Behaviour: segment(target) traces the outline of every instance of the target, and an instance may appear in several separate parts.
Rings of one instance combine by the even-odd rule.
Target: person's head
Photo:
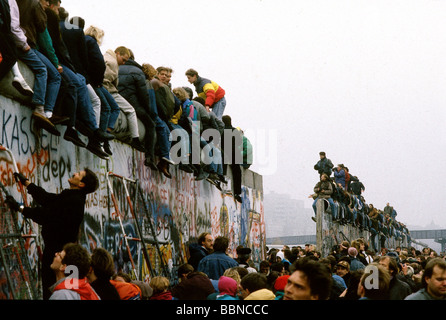
[[[70,20],[70,24],[74,25],[78,27],[83,30],[85,26],[85,21],[82,17],[76,16],[77,17],[72,17]]]
[[[298,259],[290,268],[291,274],[285,287],[284,294],[284,300],[324,300],[328,299],[331,290],[332,282],[332,276],[328,267],[324,264],[308,259]]]
[[[82,190],[87,194],[94,192],[98,189],[99,185],[99,181],[96,174],[88,168],[84,168],[84,170],[73,174],[71,178],[68,179],[69,185],[70,185],[70,189],[78,189]]]
[[[267,278],[264,274],[260,273],[248,273],[247,275],[243,277],[240,284],[242,288],[242,294],[243,298],[256,291],[267,288]]]
[[[353,246],[349,248],[348,251],[348,255],[353,258],[355,258],[358,254],[358,250],[354,247]]]
[[[142,64],[142,70],[147,80],[152,80],[155,76],[157,73],[156,69],[150,64],[146,63]]]
[[[202,246],[207,250],[209,251],[213,250],[213,245],[214,243],[213,238],[211,234],[207,232],[203,232],[205,233],[200,234],[198,238],[198,244]]]
[[[320,179],[322,181],[328,181],[329,180],[329,176],[325,173],[322,173]]]
[[[163,84],[168,85],[170,81],[169,75],[171,75],[171,69],[167,67],[161,66],[156,69],[157,71],[157,76],[158,78]]]
[[[199,102],[200,104],[204,106],[205,104],[205,99],[201,97],[197,96],[195,97],[191,100]]]
[[[91,258],[88,252],[85,248],[78,244],[74,243],[69,243],[64,246],[62,251],[55,254],[53,261],[50,267],[54,272],[58,280],[63,278],[71,274],[78,275],[78,279],[82,279],[86,277],[89,271],[91,263]]]
[[[193,92],[191,88],[184,86],[185,87],[181,87],[187,92],[188,96],[188,98],[191,99],[193,98]]]
[[[270,265],[268,261],[264,260],[260,262],[259,268],[259,272],[264,274],[268,275],[270,271]]]
[[[326,153],[324,152],[320,152],[319,155],[320,155],[320,159],[324,159],[326,157]]]
[[[129,275],[123,272],[118,272],[112,276],[112,280],[118,281],[121,282],[127,282],[127,283],[131,282],[131,279]]]
[[[84,32],[86,36],[90,36],[95,39],[99,46],[101,46],[103,39],[105,34],[103,30],[95,26],[91,25]]]
[[[228,277],[234,279],[237,283],[239,285],[241,281],[241,277],[239,272],[238,271],[236,267],[234,267],[232,268],[226,269],[223,274],[223,276]]]
[[[237,257],[238,261],[241,263],[247,263],[249,260],[251,256],[251,250],[250,248],[246,248],[242,246],[236,249]]]
[[[273,286],[273,290],[274,292],[281,291],[283,292],[287,283],[288,279],[291,276],[289,275],[285,275],[278,277],[275,281]]]
[[[151,279],[149,284],[152,289],[153,289],[153,294],[161,293],[167,291],[169,287],[170,283],[168,278],[161,276],[156,276]]]
[[[222,121],[225,125],[227,127],[232,127],[232,120],[230,116],[229,115],[225,115],[223,116],[222,117]]]
[[[94,281],[95,278],[102,279],[110,279],[115,273],[114,261],[112,255],[108,251],[103,248],[97,248],[93,250],[91,257],[91,268],[88,277],[90,281]]]
[[[219,294],[222,295],[229,295],[234,297],[237,294],[238,290],[238,285],[237,281],[230,277],[225,276],[221,276],[218,282],[218,286]]]
[[[131,55],[129,49],[123,46],[120,46],[116,48],[114,52],[115,52],[118,65],[124,65],[129,59]]]
[[[381,265],[377,263],[370,263],[366,267],[358,285],[357,294],[360,297],[366,297],[375,300],[387,300],[389,291],[390,281],[390,276],[386,269]]]
[[[218,236],[215,240],[213,246],[214,251],[219,252],[226,252],[227,248],[228,250],[229,243],[229,239],[223,236]]]
[[[444,259],[438,258],[432,258],[426,265],[422,281],[423,286],[429,294],[433,297],[438,299],[446,297],[446,263]]]
[[[389,273],[391,277],[393,277],[397,274],[399,270],[397,261],[394,257],[390,256],[381,256],[379,259],[378,263],[384,267]]]
[[[44,9],[48,8],[49,6],[49,0],[40,0],[40,3]]]
[[[187,263],[185,263],[180,266],[177,271],[178,273],[178,277],[181,281],[182,280],[186,279],[188,274],[192,272],[194,272],[194,267],[191,265]]]
[[[343,277],[350,272],[350,266],[348,262],[343,260],[342,260],[338,262],[335,267],[335,271],[337,275]]]
[[[198,76],[198,72],[196,70],[192,69],[188,69],[185,74],[188,80],[188,82],[192,84],[197,81]]]
[[[61,5],[61,0],[49,0],[49,8],[53,11],[58,15],[59,15],[59,9]]]
[[[59,21],[64,22],[66,22],[68,20],[69,14],[67,10],[62,7],[59,7],[58,9]]]
[[[189,99],[189,95],[185,89],[181,87],[176,87],[178,88],[174,88],[172,91],[177,98],[181,101],[183,102]]]

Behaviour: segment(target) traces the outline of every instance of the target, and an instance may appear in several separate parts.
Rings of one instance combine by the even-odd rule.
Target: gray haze
[[[62,5],[73,16],[83,16],[87,27],[92,24],[104,29],[106,36],[101,49],[105,51],[123,45],[133,49],[137,62],[169,66],[174,69],[172,87],[190,85],[183,73],[192,66],[204,77],[214,80],[226,90],[227,104],[225,113],[231,115],[235,126],[243,128],[253,142],[255,162],[252,169],[264,175],[264,190],[290,194],[294,198],[303,200],[309,208],[313,200],[307,199],[319,177],[313,167],[320,151],[325,151],[334,164],[342,163],[350,168],[351,173],[359,177],[366,187],[364,199],[382,209],[388,201],[398,212],[398,220],[410,225],[426,225],[433,221],[438,225],[446,227],[445,167],[446,39],[446,2],[433,0],[372,1],[230,0],[221,1],[185,0],[148,1],[144,0],[116,1],[63,0]]]

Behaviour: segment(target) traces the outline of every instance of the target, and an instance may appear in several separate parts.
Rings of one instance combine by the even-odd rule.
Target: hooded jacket
[[[268,289],[262,289],[255,291],[248,295],[244,300],[275,300],[276,297],[272,291]]]
[[[68,281],[64,281],[68,279],[64,278],[55,283],[50,289],[53,293],[50,298],[50,300],[101,300],[100,298],[88,282],[86,278],[80,279],[71,279]],[[77,281],[77,285],[66,286],[67,284],[71,284],[73,281]]]

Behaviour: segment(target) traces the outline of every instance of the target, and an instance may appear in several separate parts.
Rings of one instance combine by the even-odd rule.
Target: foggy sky
[[[264,190],[290,194],[294,198],[304,200],[308,208],[313,200],[307,199],[319,177],[313,166],[318,160],[320,151],[325,151],[334,164],[342,163],[365,184],[365,200],[382,209],[388,201],[398,212],[398,220],[411,225],[428,225],[431,221],[446,227],[445,167],[446,37],[446,2],[434,0],[371,1],[231,0],[219,1],[185,0],[149,1],[145,0],[115,1],[62,0],[62,6],[73,16],[82,16],[86,21],[86,27],[93,24],[106,31],[101,51],[124,45],[132,49],[138,63],[149,63],[156,67],[163,65],[174,68],[172,86],[191,86],[183,73],[189,68],[195,68],[201,76],[214,80],[226,90],[227,105],[225,113],[232,117],[234,126],[243,128],[254,145],[254,164],[251,169],[264,175]]]

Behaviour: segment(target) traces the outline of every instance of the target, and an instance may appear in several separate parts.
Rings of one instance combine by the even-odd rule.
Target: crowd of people
[[[116,272],[112,255],[102,248],[95,249],[91,255],[79,244],[69,243],[64,246],[62,251],[55,254],[51,267],[56,276],[57,281],[52,286],[50,300],[231,300],[236,301],[249,300],[446,300],[446,259],[429,248],[424,248],[422,252],[410,247],[376,253],[370,250],[366,242],[361,238],[350,242],[344,241],[327,256],[323,258],[313,245],[297,246],[291,247],[284,245],[282,249],[266,249],[266,258],[257,265],[251,261],[251,248],[238,246],[234,258],[228,251],[229,239],[219,236],[214,239],[210,233],[202,233],[198,239],[198,243],[190,246],[189,260],[177,268],[178,281],[174,283],[165,276],[155,276],[146,281],[132,280],[130,276],[121,272]],[[77,278],[72,277],[73,266],[78,269]],[[79,281],[77,286],[67,286],[74,281]],[[203,250],[190,250],[199,247]]]
[[[313,208],[316,215],[316,204],[319,199],[325,199],[329,205],[326,211],[331,213],[332,221],[342,225],[349,224],[371,233],[373,237],[378,236],[382,247],[385,247],[385,243],[387,239],[392,238],[399,241],[407,241],[410,245],[411,239],[410,233],[406,225],[396,219],[397,212],[389,203],[381,210],[377,208],[372,204],[367,204],[363,194],[365,187],[358,177],[350,173],[348,168],[343,164],[339,164],[335,167],[330,159],[326,157],[326,152],[320,152],[320,160],[315,164],[314,169],[317,170],[320,176],[320,180],[315,186],[312,194],[308,197],[314,199]],[[315,217],[311,218],[316,221]]]
[[[194,69],[186,70],[185,76],[196,92],[196,96],[190,87],[173,87],[170,81],[173,69],[161,66],[155,69],[150,63],[137,63],[132,50],[123,46],[102,53],[100,47],[105,34],[103,30],[95,26],[85,27],[85,21],[80,17],[71,17],[58,0],[1,0],[0,39],[0,80],[11,71],[13,75],[13,86],[23,95],[30,96],[33,109],[32,118],[36,127],[58,136],[62,135],[56,125],[67,126],[63,138],[77,146],[88,150],[106,161],[112,155],[111,140],[116,139],[115,125],[120,113],[125,114],[131,140],[125,142],[145,155],[145,165],[171,179],[170,166],[178,166],[180,170],[193,174],[197,181],[206,179],[222,191],[221,183],[227,183],[225,176],[230,165],[233,177],[235,199],[241,203],[241,168],[248,168],[252,163],[252,145],[241,129],[233,127],[231,117],[224,114],[226,105],[225,90],[214,81],[203,77]],[[27,84],[18,67],[17,61],[21,61],[28,66],[35,76],[33,89]],[[139,136],[138,119],[143,124],[145,131],[144,137]],[[195,133],[199,139],[199,150],[193,150]],[[79,135],[85,135],[89,140],[86,145]],[[230,138],[225,142],[224,136],[228,130]],[[214,134],[205,133],[210,128]],[[203,160],[202,152],[208,157]]]

